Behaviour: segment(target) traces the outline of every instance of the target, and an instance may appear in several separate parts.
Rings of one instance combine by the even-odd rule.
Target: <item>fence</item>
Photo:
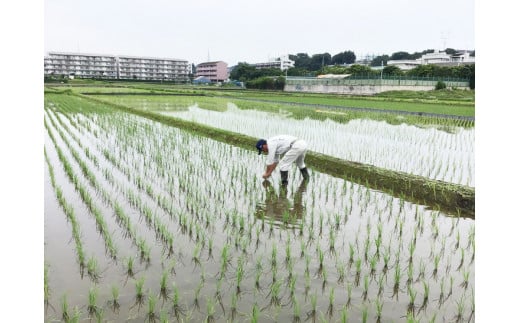
[[[446,77],[427,77],[409,76],[405,77],[393,76],[382,76],[364,75],[362,76],[350,76],[342,79],[332,78],[299,77],[287,77],[286,81],[286,85],[301,86],[309,86],[313,85],[328,86],[352,86],[356,85],[361,86],[420,86],[434,87],[440,81],[444,82],[447,87],[461,87],[465,88],[469,87],[469,79],[454,78]]]

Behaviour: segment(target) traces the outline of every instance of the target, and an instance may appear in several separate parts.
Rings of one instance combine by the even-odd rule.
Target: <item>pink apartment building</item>
[[[195,77],[203,76],[209,79],[213,82],[223,82],[227,80],[229,76],[228,73],[228,66],[226,62],[220,61],[213,62],[207,62],[201,63],[196,66],[196,72]]]

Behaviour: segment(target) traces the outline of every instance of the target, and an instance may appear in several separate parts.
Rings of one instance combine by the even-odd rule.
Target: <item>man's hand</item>
[[[266,179],[270,177],[273,171],[276,167],[278,163],[277,162],[267,166],[265,173],[263,174],[263,178]]]

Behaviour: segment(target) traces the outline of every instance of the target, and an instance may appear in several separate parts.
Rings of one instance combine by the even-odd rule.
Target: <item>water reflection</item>
[[[257,203],[255,214],[257,218],[274,221],[274,225],[287,227],[288,225],[292,226],[296,225],[300,222],[305,212],[305,208],[303,204],[303,194],[306,190],[308,181],[302,180],[298,188],[295,192],[293,198],[293,202],[289,197],[288,187],[284,185],[280,186],[279,194],[269,180],[264,180],[262,185],[266,191],[266,198],[264,203]]]

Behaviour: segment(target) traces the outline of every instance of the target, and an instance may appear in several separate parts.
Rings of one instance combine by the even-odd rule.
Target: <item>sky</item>
[[[185,59],[194,64],[210,61],[223,60],[231,67],[239,62],[257,63],[270,60],[282,55],[304,53],[309,55],[327,53],[334,55],[350,49],[359,58],[369,55],[391,54],[400,51],[412,53],[430,49],[475,49],[474,16],[474,0],[438,0],[434,1],[414,0],[365,0],[361,1],[331,0],[312,1],[306,0],[194,0],[188,1],[156,0],[148,1],[126,0],[45,0],[44,5],[44,52],[56,51]]]

